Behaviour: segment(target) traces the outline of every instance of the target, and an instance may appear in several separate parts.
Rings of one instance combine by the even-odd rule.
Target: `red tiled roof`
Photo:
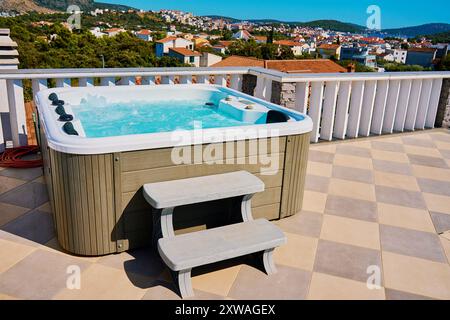
[[[264,60],[251,57],[231,56],[211,66],[213,67],[248,67],[262,67],[288,73],[343,73],[347,72],[347,69],[328,59],[313,59],[291,60]]]
[[[341,46],[338,44],[323,44],[319,46],[319,49],[331,50],[335,50],[339,48]]]
[[[169,48],[170,51],[173,51],[184,56],[201,56],[201,54],[199,52],[193,51],[189,49],[181,47],[176,47],[174,48]]]
[[[264,67],[264,60],[252,57],[234,56],[230,56],[217,63],[212,65],[211,67],[223,67],[238,66],[242,66],[247,67],[245,66],[260,67]]]
[[[284,46],[291,46],[289,47],[298,46],[302,46],[302,44],[301,43],[290,40],[278,40],[280,41],[275,41],[274,44],[276,44]]]
[[[348,71],[345,68],[334,62],[328,59],[303,59],[299,60],[269,60],[265,61],[265,67],[268,69],[272,69],[288,73],[344,73]]]
[[[155,41],[159,43],[164,43],[172,41],[177,39],[177,37],[171,36],[164,38],[160,40]]]
[[[140,30],[139,32],[136,33],[143,35],[150,35],[152,32],[149,30],[143,29],[144,30]]]
[[[437,49],[433,48],[412,48],[408,49],[408,52],[427,52],[431,53],[437,51]]]

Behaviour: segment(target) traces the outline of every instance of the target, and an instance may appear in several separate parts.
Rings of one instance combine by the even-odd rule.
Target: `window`
[[[193,56],[189,57],[189,61],[190,63],[194,63],[195,62],[195,58],[196,57]]]

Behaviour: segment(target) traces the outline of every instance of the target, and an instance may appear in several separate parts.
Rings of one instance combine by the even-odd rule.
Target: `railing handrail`
[[[275,70],[267,69],[259,67],[249,67],[249,73],[256,76],[260,75],[271,80],[281,82],[304,82],[327,81],[351,81],[390,80],[415,79],[427,79],[450,78],[450,71],[433,71],[411,72],[389,72],[377,73],[373,72],[355,73],[286,73]]]
[[[215,68],[207,67],[201,67],[197,68],[191,67],[159,67],[157,68],[78,68],[74,69],[70,68],[64,69],[20,69],[0,70],[0,79],[11,80],[33,79],[50,78],[68,78],[91,77],[123,77],[140,75],[138,76],[147,76],[174,75],[178,76],[183,75],[209,75],[214,74],[218,75],[231,74],[245,74],[249,73],[249,67],[219,67]]]

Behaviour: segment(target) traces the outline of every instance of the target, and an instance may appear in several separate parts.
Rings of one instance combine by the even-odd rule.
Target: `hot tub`
[[[150,244],[154,214],[142,196],[142,184],[240,170],[252,172],[265,182],[266,190],[254,197],[252,203],[254,216],[272,219],[280,219],[294,214],[301,210],[310,133],[313,121],[305,115],[222,86],[191,85],[123,86],[49,89],[39,92],[35,98],[38,110],[46,179],[53,211],[58,240],[65,250],[80,255],[104,255]],[[240,199],[228,199],[220,201],[176,208],[181,214],[175,214],[174,227],[180,233],[232,222]]]

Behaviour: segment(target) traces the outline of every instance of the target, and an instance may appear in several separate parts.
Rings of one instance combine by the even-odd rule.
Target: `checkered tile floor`
[[[246,259],[231,261],[195,270],[193,283],[198,299],[438,299],[450,299],[450,156],[450,132],[443,130],[432,131],[312,145],[309,158],[304,208],[298,215],[276,222],[288,235],[288,244],[276,250],[276,260],[279,270],[278,274],[268,277]],[[148,248],[115,255],[92,258],[80,258],[61,252],[55,239],[48,200],[40,169],[20,170],[1,169],[0,174],[0,299],[178,299],[168,273],[158,258]],[[78,265],[81,269],[81,290],[66,289],[67,276],[66,271],[68,265]],[[369,289],[366,280],[375,278],[380,271],[381,288]]]

